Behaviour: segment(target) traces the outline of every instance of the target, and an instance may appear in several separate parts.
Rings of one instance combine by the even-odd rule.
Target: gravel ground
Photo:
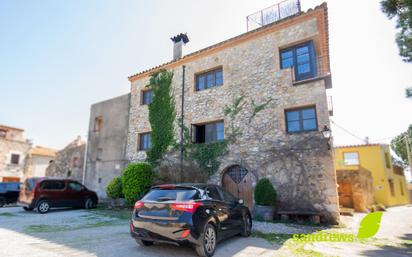
[[[307,234],[315,232],[321,230],[326,229],[326,227],[318,226],[312,226],[295,224],[289,223],[291,224],[285,223],[273,223],[269,222],[253,221],[253,231],[256,231],[264,233],[290,234]]]
[[[18,207],[9,207],[0,209],[0,256],[15,257],[29,256],[34,257],[60,257],[83,256],[120,257],[167,256],[197,256],[192,248],[161,244],[151,247],[140,247],[129,235],[129,222],[126,218],[121,219],[105,216],[102,210],[60,210],[41,215],[35,212],[26,212]],[[219,243],[214,256],[278,256],[290,256],[289,251],[282,249],[280,245],[272,244],[261,238],[248,237],[250,238],[234,237]]]

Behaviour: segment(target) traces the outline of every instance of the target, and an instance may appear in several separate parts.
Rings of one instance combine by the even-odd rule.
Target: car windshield
[[[191,188],[186,189],[182,188],[176,189],[163,189],[155,188],[157,189],[153,189],[142,198],[142,201],[178,201],[176,202],[185,201],[199,199],[199,192],[195,189],[189,189]]]
[[[24,184],[25,190],[31,191],[33,188],[35,184],[35,179],[31,178],[32,179],[26,179],[25,183]]]

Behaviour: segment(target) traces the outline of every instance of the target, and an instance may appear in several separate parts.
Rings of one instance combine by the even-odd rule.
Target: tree
[[[410,139],[412,138],[412,123],[407,130],[407,131],[395,137],[391,142],[391,146],[392,150],[396,153],[396,155],[400,157],[404,164],[403,166],[406,166],[408,162],[408,159],[406,146],[404,138],[406,133]],[[409,143],[410,149],[412,149],[412,145],[411,140],[410,140],[409,139]]]
[[[412,0],[382,0],[381,3],[381,8],[383,12],[387,15],[389,19],[396,17],[397,19],[397,23],[396,27],[400,30],[399,31],[396,36],[396,42],[399,48],[399,53],[402,58],[404,62],[412,62]]]
[[[406,90],[406,97],[408,98],[412,98],[412,87],[408,88]]]
[[[153,99],[149,106],[149,120],[151,127],[151,146],[147,153],[147,161],[154,164],[159,160],[168,149],[169,146],[173,144],[174,136],[174,125],[176,113],[175,110],[175,104],[172,92],[172,83],[173,73],[165,70],[162,70],[152,75],[148,87],[151,88],[153,95]]]

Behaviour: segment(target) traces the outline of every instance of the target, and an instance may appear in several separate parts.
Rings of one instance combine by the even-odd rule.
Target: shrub
[[[106,190],[106,192],[107,196],[113,199],[120,198],[124,198],[124,196],[122,190],[122,178],[120,177],[116,177],[112,179],[112,181],[107,185]]]
[[[150,188],[152,184],[153,180],[153,173],[152,166],[148,163],[133,163],[128,165],[128,167],[123,171],[122,180],[122,190],[128,205],[133,205],[135,201],[141,198]]]
[[[277,193],[270,181],[266,178],[259,180],[255,188],[254,192],[255,200],[256,204],[260,205],[273,206],[276,204],[277,198]]]

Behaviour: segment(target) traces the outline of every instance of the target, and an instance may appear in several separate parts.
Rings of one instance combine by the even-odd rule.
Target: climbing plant
[[[147,87],[151,88],[153,96],[152,102],[149,105],[149,120],[151,127],[151,146],[147,153],[147,161],[154,165],[158,162],[158,161],[173,143],[174,139],[174,124],[176,113],[174,99],[172,93],[172,83],[173,73],[166,70],[162,70],[150,76],[149,84]]]
[[[209,176],[214,174],[216,172],[220,165],[219,157],[225,155],[230,144],[235,143],[237,138],[242,134],[240,127],[236,125],[236,120],[239,114],[243,109],[246,104],[246,97],[243,95],[236,97],[230,105],[226,105],[223,110],[224,114],[228,119],[228,126],[226,132],[226,139],[216,142],[197,144],[192,142],[189,129],[185,126],[181,127],[181,121],[178,122],[180,129],[183,129],[183,144],[177,143],[175,145],[175,150],[182,146],[184,154],[184,159],[187,161],[194,161],[199,167],[208,172]],[[250,123],[260,111],[264,110],[271,100],[271,99],[262,104],[255,104],[254,100],[251,100],[252,110],[251,115],[248,119]]]

